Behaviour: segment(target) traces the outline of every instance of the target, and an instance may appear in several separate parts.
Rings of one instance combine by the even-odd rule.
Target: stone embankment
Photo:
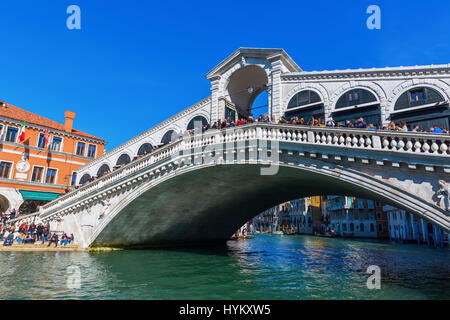
[[[4,246],[0,243],[0,252],[24,251],[29,252],[41,252],[48,251],[46,252],[63,251],[85,251],[79,246],[74,244],[70,244],[65,246],[60,246],[59,244],[56,248],[53,243],[50,247],[46,244],[42,245],[40,242],[35,244],[14,244],[11,246]]]

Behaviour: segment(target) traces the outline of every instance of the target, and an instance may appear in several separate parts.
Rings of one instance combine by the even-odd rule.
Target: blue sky
[[[204,75],[240,46],[284,48],[304,71],[450,63],[450,1],[387,0],[291,1],[162,1],[50,0],[30,1],[17,0],[0,2],[0,36],[2,47],[0,54],[0,99],[59,122],[64,122],[64,110],[76,111],[75,128],[106,139],[109,150],[155,125],[210,94],[210,84]],[[81,8],[82,30],[68,30],[66,26],[66,8],[74,3]],[[381,30],[368,30],[366,9],[371,3],[381,7]]]

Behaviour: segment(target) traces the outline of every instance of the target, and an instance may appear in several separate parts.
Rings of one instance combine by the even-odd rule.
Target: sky
[[[64,124],[64,110],[76,111],[74,128],[105,139],[110,150],[210,95],[210,84],[204,75],[239,47],[283,48],[304,71],[400,66],[450,63],[450,0],[376,0],[252,1],[216,1],[70,0],[49,0],[31,1],[15,0],[0,2],[0,99],[16,106]],[[81,30],[69,30],[66,25],[67,9],[71,5],[78,5],[81,11]],[[381,12],[381,30],[369,30],[365,23],[370,16],[366,11],[370,5],[379,5]]]

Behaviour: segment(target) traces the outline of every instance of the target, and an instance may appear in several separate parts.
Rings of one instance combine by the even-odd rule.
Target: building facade
[[[6,212],[14,209],[24,213],[30,213],[35,211],[37,206],[54,199],[59,195],[67,192],[74,186],[77,179],[76,170],[81,166],[104,154],[105,141],[101,139],[73,128],[75,112],[65,111],[65,123],[61,124],[4,102],[0,101],[0,142],[1,146],[0,155],[0,212]],[[19,141],[19,133],[25,121],[25,137],[24,141]]]
[[[441,246],[443,247],[448,241],[448,234],[434,225],[425,221],[424,219],[418,218],[412,214],[404,210],[393,207],[389,205],[385,205],[383,209],[388,215],[388,225],[389,239],[395,241],[403,243],[411,243],[425,244],[436,247]]]
[[[335,233],[343,237],[377,238],[378,236],[376,227],[375,208],[373,200],[369,200],[346,196],[328,196],[328,210],[331,214],[330,219],[330,228],[335,231]]]
[[[309,234],[312,235],[321,231],[323,222],[322,213],[322,201],[320,196],[314,196],[286,202],[272,208],[266,210],[254,218],[251,222],[252,225],[251,230],[264,233],[272,233],[276,231],[283,231],[287,233]]]

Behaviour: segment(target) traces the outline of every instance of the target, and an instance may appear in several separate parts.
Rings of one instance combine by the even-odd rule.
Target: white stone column
[[[220,119],[219,104],[219,81],[220,79],[221,78],[217,77],[211,80],[211,93],[212,91],[211,98],[211,103],[210,118],[211,124]]]
[[[282,70],[281,72],[282,64],[280,59],[280,55],[270,59],[272,69],[271,67],[270,82],[271,86],[270,90],[269,101],[269,111],[270,117],[274,115],[277,121],[282,115],[282,91],[281,78]]]

